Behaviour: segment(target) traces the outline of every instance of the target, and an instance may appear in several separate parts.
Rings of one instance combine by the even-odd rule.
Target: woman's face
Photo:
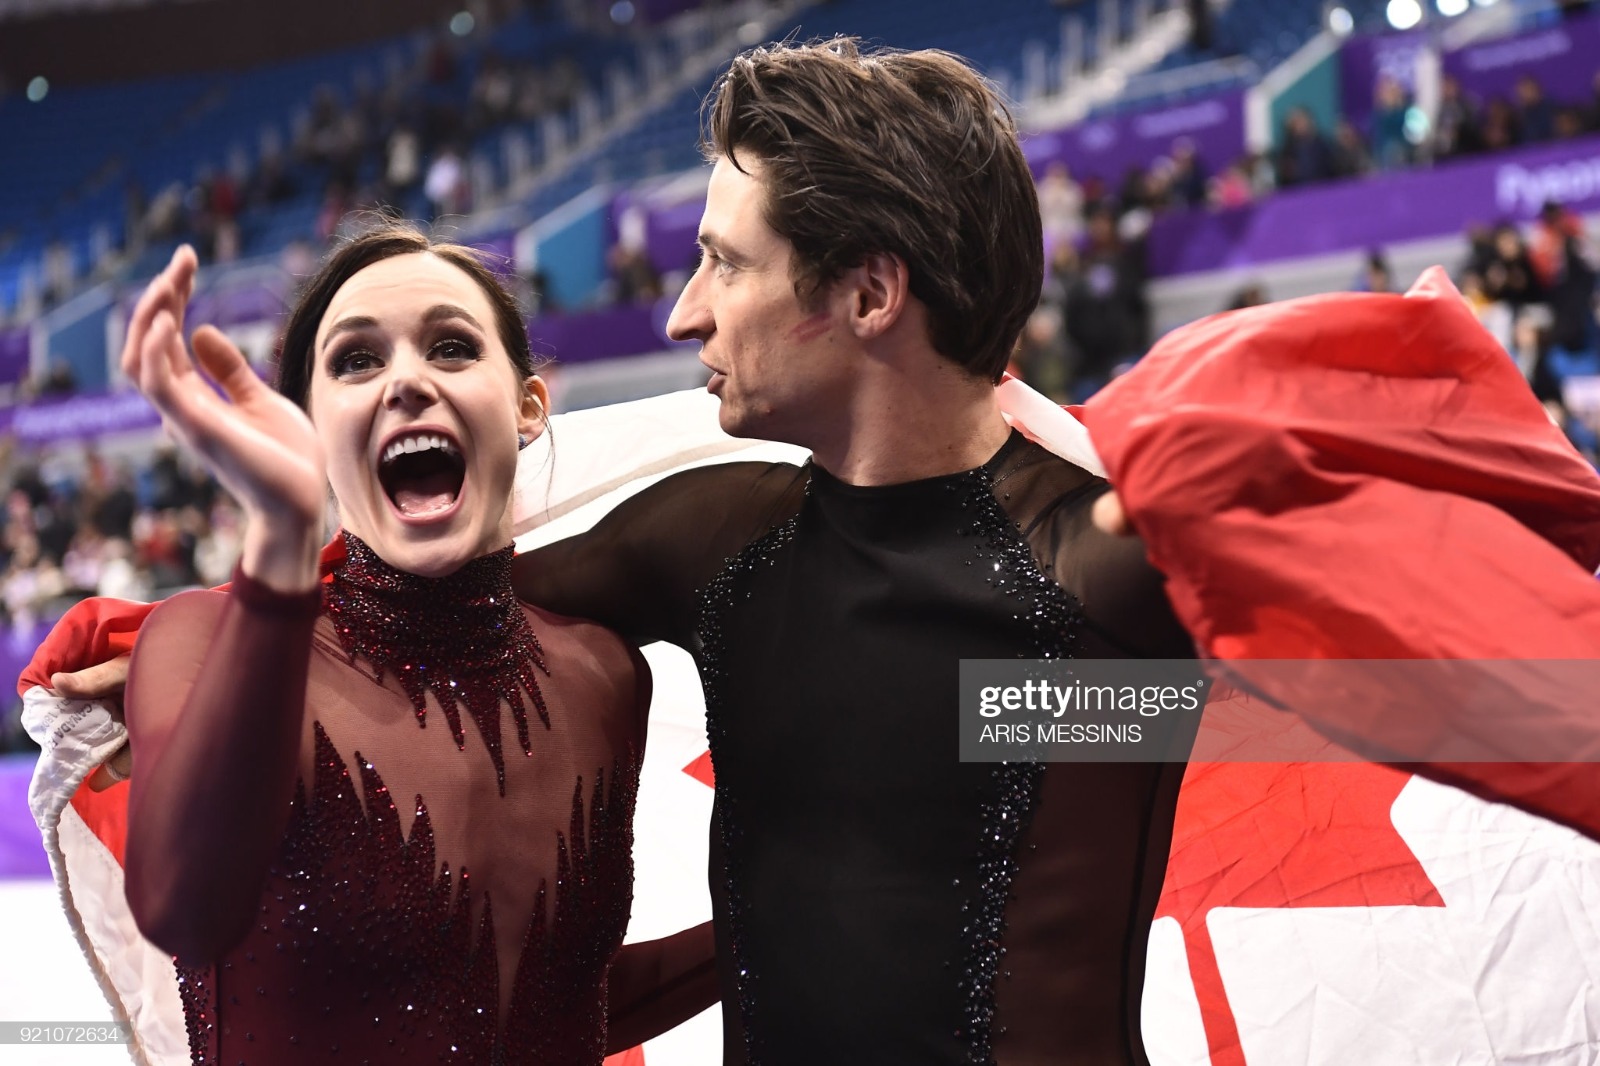
[[[480,285],[458,267],[429,253],[412,253],[384,259],[357,272],[334,295],[315,335],[308,409],[327,458],[328,473],[343,527],[366,543],[392,567],[426,576],[442,576],[510,542],[510,496],[517,460],[519,434],[534,438],[542,428],[541,405],[547,402],[543,383],[533,378],[525,388],[499,338],[493,307]]]

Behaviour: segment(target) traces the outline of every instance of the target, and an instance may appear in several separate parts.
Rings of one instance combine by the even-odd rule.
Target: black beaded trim
[[[760,1063],[752,1022],[755,991],[759,976],[749,963],[742,928],[747,904],[740,890],[739,846],[742,838],[735,800],[725,787],[723,776],[715,773],[717,754],[726,735],[722,683],[725,675],[723,617],[733,603],[750,595],[737,587],[762,566],[771,566],[778,554],[793,541],[799,518],[798,513],[742,549],[701,591],[697,631],[701,646],[700,672],[707,710],[707,731],[715,780],[715,795],[724,855],[725,890],[728,903],[729,932],[736,970],[739,1006],[748,1066]]]
[[[1017,852],[1036,808],[1045,766],[1034,761],[997,764],[981,810],[982,831],[978,846],[978,883],[973,897],[961,905],[967,920],[962,931],[964,958],[959,986],[963,1005],[963,1024],[957,1035],[967,1041],[969,1066],[992,1066],[994,1060],[995,984],[1005,952],[1003,941],[1007,908],[1018,869]],[[951,490],[962,495],[959,506],[973,516],[971,526],[958,532],[976,539],[976,564],[989,572],[988,583],[1016,603],[1014,619],[1025,627],[1037,658],[1059,658],[1071,655],[1082,616],[1080,604],[1042,572],[1030,548],[994,494],[1011,473],[983,468],[951,484]]]

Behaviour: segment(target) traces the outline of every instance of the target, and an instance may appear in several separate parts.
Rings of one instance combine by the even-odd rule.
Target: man
[[[1011,432],[993,389],[1041,289],[1043,243],[1034,189],[1011,119],[989,87],[959,60],[940,52],[859,54],[853,42],[754,50],[735,61],[712,95],[707,155],[715,162],[699,238],[705,256],[668,322],[674,339],[699,340],[727,433],[799,444],[814,454],[809,467],[738,463],[679,473],[625,502],[589,533],[521,557],[518,594],[558,611],[596,617],[640,641],[669,640],[694,652],[705,687],[717,792],[711,875],[722,971],[727,1061],[770,1063],[1142,1062],[1139,1005],[1147,937],[1162,878],[1181,765],[978,765],[959,762],[954,727],[959,659],[1193,655],[1137,542],[1098,532],[1089,512],[1106,483]]]

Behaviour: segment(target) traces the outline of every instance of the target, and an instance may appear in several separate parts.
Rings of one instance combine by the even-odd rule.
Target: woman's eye
[[[459,338],[447,338],[435,344],[432,350],[435,355],[446,360],[455,361],[473,361],[479,358],[480,354],[478,347],[474,344]]]
[[[381,364],[373,352],[363,349],[351,349],[337,354],[331,359],[329,368],[332,376],[339,377],[362,373],[377,367]]]

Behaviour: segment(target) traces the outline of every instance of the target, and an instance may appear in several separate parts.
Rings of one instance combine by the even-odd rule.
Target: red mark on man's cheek
[[[801,321],[789,331],[788,338],[793,341],[805,342],[813,340],[825,333],[829,327],[829,317],[826,310],[809,316]]]

